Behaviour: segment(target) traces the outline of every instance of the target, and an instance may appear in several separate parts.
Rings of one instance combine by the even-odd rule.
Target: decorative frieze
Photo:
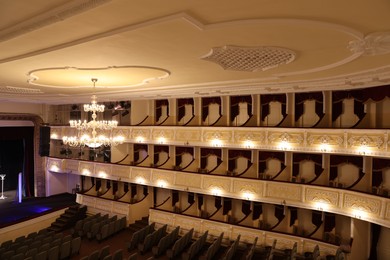
[[[337,207],[338,207],[339,199],[339,193],[335,191],[331,191],[330,189],[323,189],[315,187],[316,188],[307,187],[305,190],[305,201],[312,202],[316,202],[318,203],[331,205]]]
[[[295,201],[301,201],[301,196],[302,188],[298,185],[289,184],[277,183],[267,183],[266,186],[266,197],[284,199],[284,200]]]
[[[343,207],[347,209],[355,210],[360,211],[364,211],[362,212],[373,214],[378,216],[380,213],[381,203],[380,199],[375,199],[371,197],[367,196],[361,196],[356,194],[346,193],[344,195],[344,201],[343,199],[344,204]],[[354,214],[360,214],[356,212],[355,212]]]
[[[333,212],[359,218],[369,218],[371,222],[377,223],[390,228],[390,203],[388,198],[381,198],[377,196],[344,189],[339,189],[331,187],[318,186],[252,179],[237,178],[226,176],[192,173],[159,169],[120,165],[114,165],[108,164],[107,169],[112,166],[112,173],[105,176],[99,176],[98,169],[105,169],[105,164],[67,159],[61,159],[49,158],[47,164],[48,169],[52,165],[61,161],[65,166],[64,173],[69,173],[114,180],[118,180],[118,176],[127,176],[124,181],[158,187],[164,187],[177,190],[184,190],[204,194],[256,201],[260,201],[266,203],[275,203],[280,204],[283,200],[288,205],[298,206],[304,208]],[[71,171],[66,167],[78,168],[78,171]],[[96,203],[93,201],[87,201],[87,203]],[[74,166],[78,162],[78,167]]]

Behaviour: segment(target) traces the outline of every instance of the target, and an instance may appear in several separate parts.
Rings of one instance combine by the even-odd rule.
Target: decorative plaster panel
[[[353,194],[346,193],[345,195],[344,193],[344,203],[343,207],[347,209],[348,208],[356,210],[360,210],[371,214],[379,215],[381,206],[381,201],[378,199],[376,199],[368,197],[361,196]]]
[[[213,190],[214,189],[219,189],[221,193],[230,191],[230,188],[231,182],[229,178],[225,178],[208,176],[204,176],[202,185],[203,189]]]
[[[151,181],[157,185],[159,181],[163,181],[169,186],[173,184],[174,182],[174,177],[173,172],[166,171],[162,171],[154,170],[151,175]]]
[[[131,173],[131,178],[133,182],[143,184],[148,184],[151,178],[151,169],[144,169],[136,168],[132,168]]]
[[[386,202],[386,206],[385,217],[386,219],[390,219],[390,202],[388,202],[387,204]]]
[[[305,201],[316,202],[330,204],[337,207],[339,206],[339,193],[335,191],[331,191],[330,189],[324,189],[318,188],[306,187],[305,192]]]
[[[203,140],[207,142],[208,141],[212,141],[216,139],[220,140],[221,141],[230,141],[232,138],[232,131],[228,131],[219,129],[214,129],[216,130],[204,130],[203,135]]]
[[[129,179],[130,177],[130,168],[128,166],[124,166],[112,165],[112,175],[117,177],[120,179],[118,180],[125,179]]]
[[[174,130],[170,129],[162,128],[153,128],[152,131],[152,138],[155,140],[159,140],[160,138],[164,138],[166,140],[173,140],[174,138]]]
[[[175,219],[174,214],[170,213],[165,213],[152,210],[150,210],[149,215],[149,223],[153,223],[153,222],[170,225],[170,226],[174,226],[174,221]]]
[[[141,137],[147,140],[150,139],[151,128],[140,128],[132,127],[131,134],[131,138],[135,140],[137,140],[137,138]]]
[[[264,141],[264,137],[263,133],[259,132],[249,131],[234,131],[234,139],[236,143],[240,143],[249,141],[255,143],[261,143]]]
[[[301,188],[299,185],[276,183],[266,183],[266,197],[277,198],[288,200],[302,201],[301,200]]]
[[[79,169],[79,161],[77,160],[66,160],[65,165],[66,165],[65,167],[68,172],[73,173],[77,173]]]
[[[238,194],[250,193],[251,194],[256,195],[256,197],[261,197],[262,195],[262,187],[264,186],[255,181],[246,181],[237,179],[233,179],[233,193]]]
[[[102,178],[106,178],[110,175],[112,174],[111,167],[111,165],[109,164],[96,164],[95,167],[95,172],[96,176]]]
[[[201,188],[201,186],[202,180],[200,176],[195,174],[177,173],[176,176],[175,185],[183,186],[186,187]]]
[[[94,166],[96,166],[92,163],[86,162],[81,162],[80,161],[79,166],[78,172],[83,175],[93,175],[95,174],[94,170]]]
[[[113,202],[109,200],[97,199],[96,202],[95,208],[105,211],[112,212],[112,210]]]
[[[112,207],[112,213],[124,215],[128,216],[129,214],[129,204],[125,203],[115,202],[113,202]]]
[[[176,215],[175,225],[178,226],[180,226],[180,229],[189,230],[193,228],[194,228],[194,231],[200,232],[201,228],[201,220],[196,218],[185,217],[178,215]]]
[[[191,129],[176,129],[176,141],[180,142],[184,142],[184,144],[190,143],[193,142],[201,142],[201,134],[199,130]]]
[[[222,232],[224,233],[224,237],[230,237],[231,227],[232,226],[220,223],[215,222],[205,221],[203,224],[203,229],[204,231],[208,230],[209,232],[208,234],[212,236],[218,237]]]

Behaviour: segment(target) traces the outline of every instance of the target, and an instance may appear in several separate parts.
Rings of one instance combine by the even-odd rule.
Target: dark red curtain
[[[363,157],[352,156],[334,155],[330,155],[330,175],[329,179],[332,180],[334,180],[338,175],[338,167],[339,165],[345,163],[349,163],[357,166],[360,170],[359,176],[363,174],[362,170],[363,164]]]
[[[278,220],[279,222],[284,219],[285,216],[284,211],[284,206],[282,205],[275,205],[274,215]]]
[[[230,198],[224,198],[223,203],[223,215],[229,214],[228,213],[232,208],[232,199]]]
[[[177,121],[180,121],[185,115],[185,106],[188,105],[192,105],[192,116],[194,116],[194,99],[192,98],[184,98],[180,99],[177,99],[177,109],[178,113],[177,117],[178,117]]]
[[[137,185],[135,184],[131,184],[130,188],[131,186],[131,198],[133,198],[137,193]]]
[[[390,167],[390,160],[388,159],[377,158],[373,158],[372,175],[372,186],[375,187],[379,187],[383,181],[383,170]]]
[[[239,114],[239,103],[246,103],[248,106],[248,110],[249,116],[252,116],[252,97],[251,95],[247,95],[245,96],[231,96],[230,99],[230,121],[233,121],[235,117]]]
[[[146,151],[147,153],[148,151],[148,145],[146,144],[140,144],[136,143],[135,145],[134,143],[134,162],[137,162],[139,159],[139,155],[142,150]]]
[[[155,145],[154,148],[154,152],[153,163],[156,164],[158,163],[159,158],[159,154],[164,152],[168,154],[169,156],[169,146],[165,145]]]
[[[220,209],[222,206],[222,198],[218,196],[213,197],[215,198],[215,207],[216,209]]]
[[[376,102],[383,100],[386,97],[390,97],[390,85],[383,86],[363,89],[342,91],[332,91],[332,121],[334,121],[341,115],[342,111],[342,102],[344,99],[353,98],[354,100],[354,112],[358,117],[360,122],[364,117],[366,113],[364,111],[364,103],[370,99]]]
[[[246,216],[247,216],[252,212],[250,208],[251,206],[251,202],[249,201],[243,200],[242,203],[242,213]]]
[[[298,217],[298,213],[297,208],[293,207],[289,207],[290,213],[290,223],[289,225],[290,227],[294,224]]]
[[[252,220],[258,220],[262,213],[262,203],[260,202],[253,202],[253,211]]]
[[[315,175],[318,176],[323,172],[322,163],[322,155],[320,154],[316,154],[298,153],[293,153],[293,176],[299,176],[300,162],[306,160],[314,162],[315,166]]]
[[[236,167],[237,159],[241,157],[246,158],[251,164],[252,155],[252,151],[250,150],[229,150],[228,153],[228,170],[232,172]]]
[[[187,201],[189,204],[193,204],[195,201],[195,194],[193,193],[188,193],[188,196]]]
[[[324,213],[325,215],[324,228],[324,232],[331,232],[336,225],[336,218],[334,214],[330,213]]]
[[[217,161],[218,161],[217,165],[221,165],[219,164],[222,163],[222,157],[221,159],[222,153],[222,149],[205,148],[201,148],[201,169],[206,169],[207,167],[207,161],[208,157],[213,155],[217,156]]]
[[[261,109],[261,120],[264,121],[267,116],[268,116],[270,112],[270,108],[269,106],[270,102],[278,102],[282,104],[282,114],[284,119],[287,115],[286,110],[286,94],[270,94],[268,95],[260,95]]]
[[[167,114],[169,117],[169,103],[168,99],[164,99],[162,100],[155,100],[155,121],[157,122],[161,116],[162,114],[162,107],[165,106],[167,107]]]
[[[176,203],[179,202],[179,192],[175,190],[172,190],[172,206],[175,206]]]
[[[218,104],[219,106],[219,114],[221,117],[221,97],[203,97],[202,100],[202,121],[205,121],[209,113],[209,105],[212,104]]]
[[[322,225],[323,222],[322,217],[322,212],[316,211],[312,211],[312,222],[317,228]]]
[[[204,199],[202,194],[197,194],[198,207],[198,211],[199,209],[200,211],[203,204]]]
[[[194,157],[194,148],[192,147],[177,147],[176,145],[175,150],[175,165],[178,166],[182,163],[182,155],[187,153]]]
[[[320,119],[324,116],[323,109],[323,93],[321,92],[309,92],[307,93],[295,93],[295,121],[296,121],[303,115],[304,111],[304,102],[307,100],[314,100],[315,102],[315,112],[320,118]]]
[[[267,160],[272,159],[276,159],[280,161],[282,165],[282,169],[285,168],[284,162],[285,158],[285,156],[284,152],[273,152],[259,151],[259,159],[258,163],[259,167],[259,173],[264,173],[267,167],[266,166]]]

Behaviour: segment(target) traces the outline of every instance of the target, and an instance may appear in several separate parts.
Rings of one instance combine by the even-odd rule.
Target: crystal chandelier
[[[70,127],[78,129],[78,136],[63,136],[63,143],[70,146],[74,147],[79,146],[87,146],[91,148],[97,148],[101,146],[115,146],[124,142],[124,137],[120,135],[114,136],[112,134],[112,130],[118,126],[118,122],[114,120],[108,121],[107,120],[99,121],[97,119],[97,112],[104,112],[105,106],[97,104],[97,99],[96,95],[92,95],[91,104],[84,104],[84,111],[93,113],[91,114],[92,121],[71,120],[69,121]],[[98,79],[92,78],[93,86],[95,90],[95,85]]]

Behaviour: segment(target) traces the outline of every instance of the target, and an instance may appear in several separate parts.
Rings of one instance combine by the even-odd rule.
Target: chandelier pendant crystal
[[[120,135],[112,136],[112,130],[118,126],[118,122],[114,120],[97,120],[97,113],[104,112],[105,106],[97,104],[97,99],[96,95],[92,95],[91,104],[84,104],[83,108],[85,112],[90,112],[93,114],[91,116],[92,120],[87,122],[87,120],[82,121],[80,120],[70,120],[69,123],[71,128],[76,128],[78,131],[78,136],[63,136],[63,143],[70,146],[75,147],[82,146],[87,146],[91,148],[97,148],[101,146],[115,146],[124,142],[124,137]],[[96,78],[92,78],[93,86],[95,89]]]

